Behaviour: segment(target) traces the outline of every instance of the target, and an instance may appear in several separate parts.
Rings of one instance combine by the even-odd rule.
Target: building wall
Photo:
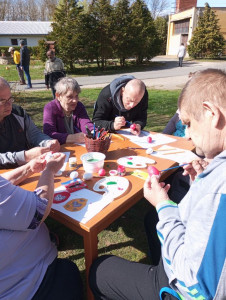
[[[173,56],[177,55],[179,46],[180,46],[182,38],[182,34],[174,34],[174,22],[177,21],[190,18],[190,21],[188,35],[188,42],[192,36],[194,17],[196,10],[196,9],[194,6],[193,8],[176,14],[169,16],[168,35],[167,40],[167,44],[166,55],[173,55]],[[187,53],[186,56],[188,55]]]
[[[197,0],[177,0],[176,3],[176,11],[177,13],[185,10],[191,9],[192,7],[196,7],[197,5]]]
[[[185,19],[190,18],[190,23],[188,35],[188,43],[192,36],[193,32],[194,31],[196,27],[198,22],[199,16],[205,8],[200,8],[192,7],[194,8],[178,13],[174,14],[170,16],[169,17],[168,33],[167,40],[167,44],[166,55],[173,55],[173,56],[177,55],[177,53],[179,46],[181,42],[181,34],[174,34],[174,22],[176,21]],[[215,12],[219,20],[219,24],[221,28],[221,32],[226,40],[226,8],[212,8]],[[188,56],[188,54],[185,55]]]
[[[18,46],[19,44],[19,40],[22,39],[27,39],[27,45],[30,46],[37,46],[39,40],[44,38],[44,36],[26,36],[22,35],[24,36],[0,36],[0,46],[12,46],[11,41],[11,39],[18,39]]]

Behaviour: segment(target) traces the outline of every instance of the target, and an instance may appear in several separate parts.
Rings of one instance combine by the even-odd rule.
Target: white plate
[[[124,156],[126,157],[119,158],[117,161],[118,164],[130,168],[146,168],[147,166],[147,164],[154,164],[155,162],[155,160],[146,157],[140,156]]]
[[[110,195],[114,198],[116,198],[122,195],[127,190],[129,186],[129,182],[127,178],[118,176],[108,176],[110,177],[106,177],[96,182],[93,188],[94,191],[101,192],[105,192],[110,193]]]

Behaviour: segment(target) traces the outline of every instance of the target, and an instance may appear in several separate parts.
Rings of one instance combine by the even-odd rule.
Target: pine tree
[[[136,58],[137,63],[142,63],[144,58],[150,59],[156,55],[159,51],[159,43],[158,36],[156,32],[152,16],[146,5],[143,0],[135,0],[131,7],[131,25],[130,29],[133,35],[132,45],[133,44],[132,50],[133,54]]]
[[[96,58],[99,67],[99,60],[101,60],[101,65],[103,69],[105,67],[107,58],[112,57],[112,51],[113,53],[112,46],[112,7],[109,0],[94,0],[90,6],[89,12],[89,16],[92,20],[93,26],[92,30],[90,32],[92,39],[92,43],[95,43],[94,48],[96,49],[96,53],[97,57]]]
[[[78,6],[78,0],[63,0],[55,10],[54,16],[54,20],[52,24],[53,31],[48,35],[48,40],[52,40],[56,41],[58,51],[57,53],[64,63],[71,71],[74,69],[74,65],[75,61],[79,58],[80,53],[79,42],[80,44],[79,37],[80,27],[79,29],[80,19],[83,9],[81,6]]]
[[[167,21],[168,17],[157,17],[154,21],[155,26],[159,39],[159,51],[161,51],[157,54],[164,55],[166,54],[166,50],[167,38],[168,25]]]
[[[119,1],[115,3],[114,11],[113,16],[114,23],[113,26],[113,33],[114,53],[115,57],[119,58],[120,60],[120,65],[123,66],[125,65],[125,59],[131,56],[132,54],[132,34],[133,34],[130,27],[131,23],[131,13],[129,5],[129,0],[119,0]]]
[[[203,58],[207,57],[212,58],[218,57],[223,51],[224,46],[225,42],[224,38],[220,31],[220,27],[218,24],[218,20],[214,11],[210,7],[206,2],[203,15],[199,17],[198,23],[188,46],[188,52],[190,56],[195,58],[200,57],[198,58]]]

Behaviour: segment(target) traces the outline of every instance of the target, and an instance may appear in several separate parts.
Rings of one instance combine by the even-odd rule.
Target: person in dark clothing
[[[146,125],[147,118],[148,98],[148,93],[144,84],[140,79],[136,79],[132,76],[125,75],[115,79],[101,91],[96,102],[92,119],[96,126],[99,126],[110,132],[113,132],[119,130],[124,126],[128,126],[133,123],[136,125],[135,129],[131,129],[131,134],[139,135],[141,131]]]
[[[20,43],[20,48],[21,46],[20,53],[20,66],[21,70],[23,70],[27,79],[28,89],[32,88],[31,79],[29,70],[30,60],[30,56],[29,51],[26,45],[24,40],[21,40]]]

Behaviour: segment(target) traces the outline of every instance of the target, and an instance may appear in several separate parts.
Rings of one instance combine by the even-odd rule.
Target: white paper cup
[[[90,153],[83,154],[81,157],[81,158],[85,172],[90,173],[98,173],[99,170],[103,168],[104,164],[105,154],[98,152],[88,152]]]

